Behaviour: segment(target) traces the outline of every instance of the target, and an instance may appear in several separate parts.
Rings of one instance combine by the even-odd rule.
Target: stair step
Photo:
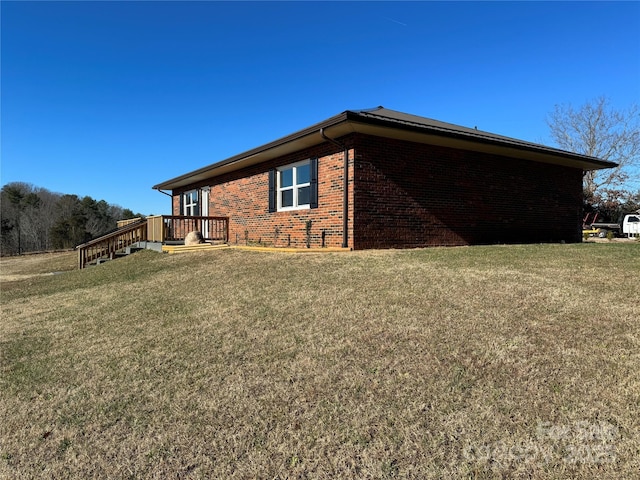
[[[163,245],[162,250],[163,252],[171,254],[192,252],[201,251],[221,249],[229,248],[228,244],[215,244],[203,243],[205,244],[191,245]]]

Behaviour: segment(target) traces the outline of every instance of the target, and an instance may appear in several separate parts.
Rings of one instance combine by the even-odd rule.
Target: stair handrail
[[[87,242],[76,246],[75,249],[91,246],[105,240],[122,233],[125,233],[129,231],[134,230],[147,222],[146,217],[145,219],[141,219],[135,222],[122,227],[118,228],[93,239]]]
[[[91,240],[75,247],[78,252],[78,263],[79,269],[83,269],[88,263],[105,255],[113,255],[117,249],[112,242],[117,239],[137,230],[141,233],[138,241],[142,241],[146,240],[147,229],[146,228],[146,218],[119,228],[111,232]],[[136,242],[126,241],[123,244],[118,246],[118,248],[129,246]],[[86,254],[91,251],[89,255]]]

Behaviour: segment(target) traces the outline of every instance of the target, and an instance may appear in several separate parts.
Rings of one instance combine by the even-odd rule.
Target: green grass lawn
[[[580,478],[638,478],[640,464],[640,243],[504,246],[297,255],[226,250],[177,255],[143,252],[93,268],[74,271],[75,254],[0,260],[0,478]]]

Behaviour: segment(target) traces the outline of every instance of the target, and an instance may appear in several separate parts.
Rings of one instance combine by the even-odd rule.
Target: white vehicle
[[[595,235],[601,238],[606,238],[608,233],[612,232],[614,236],[640,237],[640,213],[630,214],[625,215],[623,220],[622,225],[616,223],[596,222],[589,224],[583,226],[583,233],[591,235]]]
[[[621,236],[634,237],[640,237],[640,213],[630,213],[629,215],[625,215],[621,225],[618,223],[595,222],[590,225],[590,230],[582,230],[592,235],[596,235],[601,238],[605,238],[610,231],[617,237]]]
[[[630,214],[625,216],[623,222],[622,226],[622,230],[623,234],[626,234],[628,238],[635,237],[640,237],[640,214]]]

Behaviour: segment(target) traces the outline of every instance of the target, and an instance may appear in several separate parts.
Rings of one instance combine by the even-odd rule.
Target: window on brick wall
[[[269,172],[269,211],[282,211],[302,209],[317,208],[317,159],[311,159],[280,167]]]
[[[199,216],[198,190],[192,190],[182,194],[181,209],[181,214],[188,216]]]

